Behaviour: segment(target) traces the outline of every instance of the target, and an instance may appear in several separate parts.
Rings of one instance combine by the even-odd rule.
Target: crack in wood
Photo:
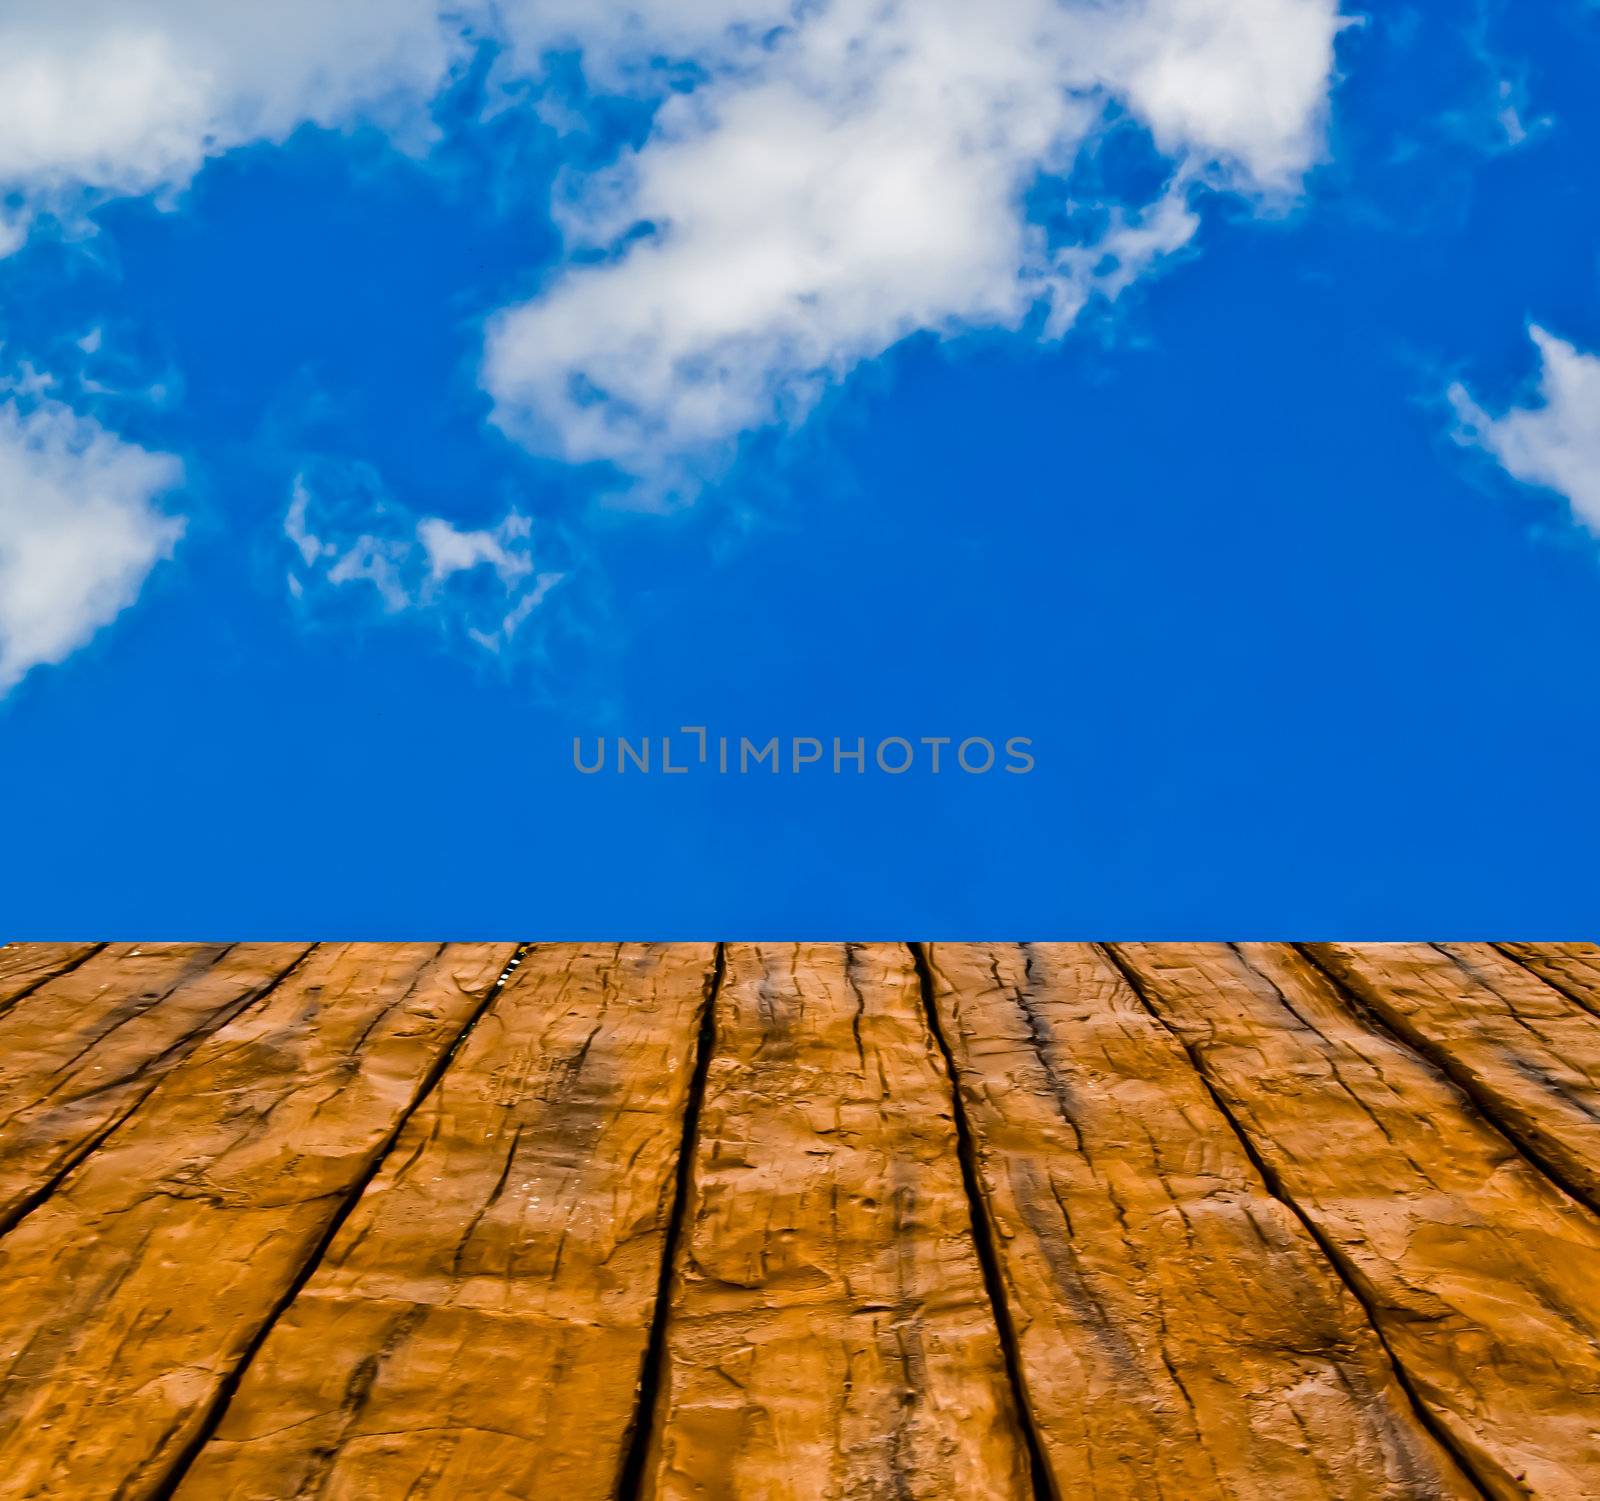
[[[254,981],[271,945],[0,947],[0,1081],[16,1078],[0,1129],[0,1501],[208,1501],[213,1495],[556,1494],[564,1501],[683,1501],[693,1495],[853,1501],[1310,1501],[1349,1493],[1395,1501],[1600,1495],[1600,1018],[1600,948],[1576,944],[911,945],[485,945],[445,963],[446,946],[355,946],[336,964],[315,945]]]

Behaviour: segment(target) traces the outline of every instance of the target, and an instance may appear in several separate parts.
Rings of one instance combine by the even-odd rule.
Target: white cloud
[[[1600,356],[1585,353],[1540,327],[1530,329],[1542,359],[1537,405],[1511,408],[1497,418],[1485,411],[1459,382],[1448,393],[1458,419],[1458,440],[1485,449],[1517,481],[1553,490],[1566,498],[1576,518],[1600,538]]]
[[[182,188],[208,157],[251,141],[281,139],[304,121],[341,126],[360,112],[411,130],[422,116],[417,106],[432,96],[462,52],[461,28],[442,14],[437,0],[273,0],[272,5],[218,0],[11,0],[0,11],[0,186],[22,194],[30,209],[67,210],[78,193],[145,194]],[[16,219],[0,223],[0,253],[21,239]]]
[[[549,50],[582,50],[588,73],[610,87],[630,77],[639,82],[652,61],[695,59],[713,67],[722,65],[745,47],[791,20],[796,0],[635,0],[631,3],[596,4],[593,0],[501,0],[496,17],[500,30],[518,54],[515,65],[523,72],[536,71],[542,54]]]
[[[538,299],[503,314],[491,327],[483,375],[503,427],[530,445],[575,462],[605,460],[647,477],[683,458],[718,453],[743,430],[802,416],[829,382],[918,330],[1019,329],[1044,308],[1047,333],[1062,333],[1095,291],[1112,295],[1195,232],[1189,193],[1202,179],[1266,197],[1289,195],[1318,156],[1339,20],[1336,0],[1028,0],[832,0],[807,6],[709,4],[690,9],[700,27],[664,26],[663,47],[700,39],[710,80],[667,101],[645,146],[592,186],[567,217],[574,244],[606,249],[643,224],[652,230],[600,263],[571,270]],[[1055,246],[1028,216],[1024,194],[1041,175],[1062,178],[1105,130],[1111,100],[1135,112],[1173,164],[1169,186],[1141,205],[1101,202],[1102,226],[1086,240]],[[649,28],[677,7],[634,7],[631,33],[599,20],[589,26],[606,56],[649,55]],[[775,38],[764,26],[788,15],[789,28]],[[576,13],[565,24],[587,36]]]
[[[574,260],[540,297],[493,320],[483,370],[501,426],[531,447],[574,461],[609,461],[658,490],[724,456],[741,432],[802,418],[832,382],[914,333],[998,329],[1061,336],[1095,295],[1113,297],[1196,234],[1195,193],[1206,186],[1283,204],[1320,156],[1340,0],[449,0],[8,0],[0,23],[0,256],[20,245],[39,213],[69,216],[107,195],[176,195],[211,157],[251,142],[282,140],[305,121],[336,128],[370,120],[411,144],[427,140],[430,106],[484,34],[506,43],[501,75],[536,76],[549,49],[578,49],[597,88],[626,88],[661,103],[645,145],[588,183],[562,211]],[[285,522],[299,559],[290,587],[308,609],[360,595],[395,614],[426,608],[496,650],[508,643],[561,575],[536,569],[525,518],[476,531],[380,503],[358,508],[302,483]],[[45,591],[59,606],[7,604],[7,664],[57,659],[129,601],[178,533],[149,503],[171,467],[44,400],[27,417],[11,412],[7,442],[55,485],[63,579]],[[1076,177],[1126,112],[1145,129],[1164,160],[1165,179],[1134,198]],[[1043,180],[1071,199],[1071,228],[1033,215],[1028,193]],[[104,484],[87,490],[68,476],[69,457]],[[116,524],[72,529],[96,505]],[[93,531],[99,565],[81,563]]]
[[[0,260],[18,251],[27,241],[27,214],[21,210],[7,210],[0,207]]]
[[[366,119],[413,139],[427,133],[427,107],[481,37],[506,43],[510,73],[537,73],[546,50],[584,47],[592,70],[614,84],[661,53],[684,58],[714,46],[728,26],[765,11],[768,22],[782,19],[788,4],[740,0],[658,0],[635,6],[575,0],[134,0],[8,0],[0,9],[0,188],[23,196],[22,213],[0,213],[0,257],[21,245],[31,212],[70,207],[75,195],[161,195],[185,187],[208,158],[256,141],[281,140],[305,122],[336,128]]]
[[[609,460],[640,475],[723,449],[742,430],[801,416],[831,381],[917,330],[1018,329],[1040,313],[1051,336],[1068,328],[1090,296],[1115,293],[1194,235],[1191,191],[1202,181],[1272,198],[1291,194],[1320,151],[1339,0],[761,0],[278,0],[272,6],[195,0],[14,0],[0,14],[0,189],[20,193],[25,212],[64,209],[76,194],[163,193],[183,187],[208,157],[249,141],[280,139],[305,120],[332,126],[369,118],[411,135],[426,130],[428,104],[482,34],[507,43],[505,69],[536,74],[548,49],[580,49],[592,80],[666,96],[646,145],[597,182],[567,218],[574,246],[613,249],[628,230],[646,222],[656,231],[600,265],[572,270],[539,299],[497,320],[484,370],[503,427],[531,445],[573,460]],[[1098,196],[1099,229],[1063,245],[1028,218],[1024,194],[1041,175],[1061,179],[1104,134],[1113,102],[1142,121],[1173,168],[1168,188],[1134,204]],[[698,86],[668,90],[662,59],[695,65]],[[20,241],[16,217],[0,224],[0,252]]]
[[[1326,0],[1150,0],[1121,8],[1118,19],[1075,30],[1072,38],[1090,52],[1106,47],[1103,81],[1149,123],[1159,144],[1174,154],[1190,152],[1239,168],[1250,185],[1279,189],[1293,186],[1320,153],[1323,114],[1332,73],[1334,39],[1342,24],[1337,5]]]
[[[493,531],[480,530],[463,532],[439,517],[426,518],[418,524],[417,535],[428,559],[430,582],[437,584],[454,573],[484,565],[490,565],[508,589],[532,570],[532,560],[525,550],[517,550],[531,534],[531,521],[526,517],[513,512]]]
[[[57,401],[9,397],[0,402],[0,696],[9,691],[33,667],[62,661],[134,601],[155,563],[170,555],[183,529],[182,521],[158,509],[156,499],[179,484],[183,470],[174,457],[150,452],[123,440]]]
[[[530,519],[513,510],[494,529],[464,531],[439,516],[420,517],[371,493],[371,483],[354,486],[337,478],[317,487],[303,474],[295,484],[283,527],[302,564],[287,575],[291,596],[313,609],[334,603],[348,585],[369,584],[386,615],[425,609],[479,645],[497,652],[509,647],[528,618],[564,576],[558,571],[536,569]]]

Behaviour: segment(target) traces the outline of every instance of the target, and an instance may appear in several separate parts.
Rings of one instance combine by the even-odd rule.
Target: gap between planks
[[[150,1493],[151,1501],[170,1501],[221,1422],[250,1365],[280,1319],[316,1271],[325,1254],[411,1118],[437,1086],[468,1037],[495,1002],[533,944],[520,943],[502,971],[450,1043],[433,1062],[413,1096],[345,1196],[306,1260],[255,1332],[237,1362],[222,1381],[195,1434]]]
[[[1037,1501],[1061,1501],[1045,1456],[1037,1421],[1028,1400],[1022,1369],[1021,1349],[994,1243],[993,1228],[977,1165],[976,1151],[954,1056],[937,1014],[934,983],[924,942],[907,944],[914,964],[927,1027],[938,1050],[950,1092],[960,1168],[968,1202],[973,1237],[993,1315],[1013,1401],[1029,1458],[1031,1486]]]
[[[1362,1310],[1368,1324],[1385,1354],[1417,1421],[1456,1462],[1464,1476],[1486,1501],[1494,1501],[1494,1496],[1467,1453],[1430,1410],[1385,1335],[1375,1309],[1352,1269],[1332,1242],[1286,1188],[1279,1174],[1269,1165],[1220,1092],[1188,1040],[1162,1014],[1147,995],[1141,977],[1123,960],[1113,944],[1096,945],[1116,968],[1146,1011],[1175,1039],[1269,1192],[1293,1213]]]

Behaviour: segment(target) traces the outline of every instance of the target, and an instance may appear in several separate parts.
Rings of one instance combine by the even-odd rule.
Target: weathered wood
[[[8,1226],[63,1172],[127,1116],[205,1038],[261,996],[308,953],[309,945],[251,944],[237,945],[116,945],[84,965],[49,981],[19,1001],[0,1022],[0,1228]]]
[[[1474,1109],[1458,1088],[1406,1046],[1364,1025],[1304,955],[1279,945],[1116,945],[1155,1010],[1174,1028],[1258,1155],[1276,1191],[1294,1202],[1367,1307],[1419,1399],[1485,1488],[1497,1498],[1600,1496],[1600,1424],[1600,1222],[1551,1183]]]
[[[224,943],[120,943],[103,945],[42,973],[38,967],[18,963],[18,982],[11,990],[11,998],[0,1017],[0,1038],[8,1037],[16,1025],[11,1015],[26,1003],[43,1004],[55,996],[57,1011],[65,1019],[76,1017],[86,1040],[94,1040],[102,1028],[113,1028],[156,1005],[174,989],[209,969],[231,946]]]
[[[91,943],[9,943],[0,946],[0,1014],[9,1008],[18,998],[54,976],[75,966],[94,954],[103,945]]]
[[[311,1278],[256,1354],[219,1428],[178,1491],[182,1501],[282,1501],[302,1497],[459,1497],[610,1501],[622,1469],[660,1277],[687,1101],[714,958],[714,946],[558,945],[531,952],[404,1132]]]
[[[676,1267],[644,1494],[663,1501],[746,1498],[911,1498],[1014,1501],[1029,1494],[1029,1467],[975,1243],[953,1127],[951,1088],[927,1028],[910,954],[899,945],[732,947],[715,1011],[716,1040],[699,1121],[685,1226]]]
[[[929,964],[942,1029],[957,1067],[1029,1406],[1059,1495],[1089,1501],[1374,1498],[1402,1501],[1478,1495],[1417,1418],[1367,1317],[1296,1216],[1271,1194],[1177,1041],[1147,1010],[1104,954],[1087,944],[940,945],[930,949]]]
[[[199,1433],[232,1370],[286,1295],[449,1048],[480,1007],[514,948],[508,945],[348,945],[322,948],[266,998],[206,1038],[57,1190],[0,1243],[0,1497],[136,1500],[151,1496]]]
[[[1600,946],[1584,942],[1535,944],[1523,943],[1500,943],[1495,946],[1594,1015],[1600,1016]]]
[[[1488,944],[1322,944],[1306,945],[1313,958],[1378,1019],[1458,1083],[1494,1122],[1521,1143],[1558,1181],[1593,1207],[1600,1204],[1600,1019]]]

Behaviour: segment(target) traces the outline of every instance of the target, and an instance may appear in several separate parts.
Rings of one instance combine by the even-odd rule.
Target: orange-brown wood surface
[[[1539,1159],[1542,1166],[1590,1206],[1600,1205],[1600,1019],[1489,944],[1329,944],[1308,945],[1308,952],[1384,1025],[1431,1061],[1471,1096],[1479,1108]]]
[[[0,1240],[0,1496],[142,1498],[157,1495],[210,1417],[211,1406],[351,1193],[363,1183],[435,1066],[462,1031],[514,950],[507,946],[341,945],[319,950],[291,978],[206,1038],[51,1195]]]
[[[1500,943],[1496,947],[1594,1014],[1600,1015],[1600,946],[1592,943],[1536,944]]]
[[[1028,1455],[1007,1382],[1001,1339],[986,1291],[957,1151],[949,1088],[928,1030],[912,957],[897,945],[732,946],[715,1012],[715,1040],[697,1131],[683,1234],[676,1265],[644,1495],[670,1501],[702,1497],[802,1498],[840,1496],[1021,1501],[1028,1493]]]
[[[1294,1203],[1365,1305],[1424,1408],[1494,1496],[1600,1497],[1600,1221],[1544,1177],[1447,1077],[1397,1039],[1372,1029],[1311,960],[1283,945],[1119,945],[1116,950],[1155,1009],[1182,1039],[1284,1198]]]
[[[0,1227],[10,1223],[103,1136],[129,1115],[194,1047],[287,975],[308,951],[309,945],[247,944],[237,945],[117,945],[40,984],[0,1018]]]
[[[25,995],[48,979],[69,970],[97,952],[104,945],[92,944],[43,943],[26,945],[14,944],[0,947],[0,1013],[9,1008],[19,997]]]
[[[310,1279],[272,1331],[179,1493],[183,1501],[277,1501],[310,1496],[550,1496],[563,1501],[601,1501],[614,1495],[638,1399],[673,1193],[679,1141],[713,969],[711,945],[551,947],[529,955],[405,1131]]]
[[[1125,1501],[1165,1495],[1185,1498],[1428,1497],[1473,1495],[1459,1471],[1417,1418],[1361,1308],[1290,1208],[1274,1198],[1174,1037],[1149,1013],[1111,962],[1090,945],[935,945],[929,967],[971,1125],[984,1195],[1018,1341],[1022,1381],[1060,1496]]]
[[[1600,1072],[1600,951],[1587,944],[371,945],[87,943],[0,946],[0,1501],[914,1501],[1270,1501],[1600,1497],[1600,1243],[1592,1089]]]

